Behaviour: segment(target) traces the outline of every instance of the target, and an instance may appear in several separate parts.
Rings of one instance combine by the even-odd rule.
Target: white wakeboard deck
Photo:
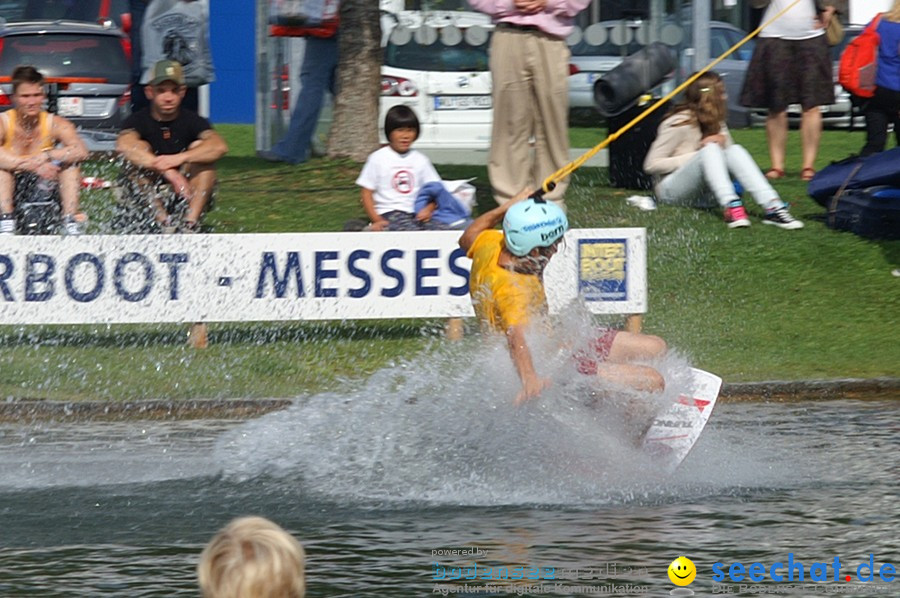
[[[716,403],[723,380],[714,374],[695,368],[691,368],[692,382],[689,389],[679,395],[675,402],[658,414],[644,436],[642,445],[644,450],[658,459],[663,467],[669,471],[675,470],[688,454],[696,442],[705,426]]]

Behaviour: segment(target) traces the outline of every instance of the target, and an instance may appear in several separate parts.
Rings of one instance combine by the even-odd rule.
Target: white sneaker
[[[167,216],[163,222],[159,223],[160,231],[163,234],[167,235],[176,233],[178,228],[176,222],[172,216]]]
[[[14,235],[16,231],[16,221],[14,217],[10,216],[8,217],[0,217],[0,235]]]
[[[63,234],[67,236],[79,236],[84,235],[87,217],[82,213],[77,213],[79,214],[68,215],[64,217],[63,226]]]

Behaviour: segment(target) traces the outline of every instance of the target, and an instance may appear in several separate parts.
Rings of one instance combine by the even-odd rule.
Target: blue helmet
[[[524,256],[537,247],[550,247],[563,236],[568,228],[568,222],[565,214],[561,208],[552,202],[537,202],[532,198],[519,202],[510,207],[506,213],[503,222],[503,228],[506,246],[511,253],[517,256]]]

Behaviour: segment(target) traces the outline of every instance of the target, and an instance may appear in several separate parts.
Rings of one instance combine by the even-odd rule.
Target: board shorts
[[[601,328],[595,329],[595,338],[588,343],[587,347],[579,350],[573,355],[577,371],[582,374],[587,375],[596,375],[599,364],[607,360],[614,340],[619,331],[615,329]]]

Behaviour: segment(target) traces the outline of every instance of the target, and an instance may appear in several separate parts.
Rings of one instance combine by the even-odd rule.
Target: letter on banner
[[[287,253],[287,261],[283,276],[279,277],[277,269],[276,257],[274,252],[264,252],[262,258],[255,298],[259,299],[265,296],[265,289],[268,275],[272,278],[276,298],[284,298],[289,284],[289,278],[293,272],[297,288],[297,297],[304,297],[305,295],[302,277],[300,256],[299,252],[292,251]]]

